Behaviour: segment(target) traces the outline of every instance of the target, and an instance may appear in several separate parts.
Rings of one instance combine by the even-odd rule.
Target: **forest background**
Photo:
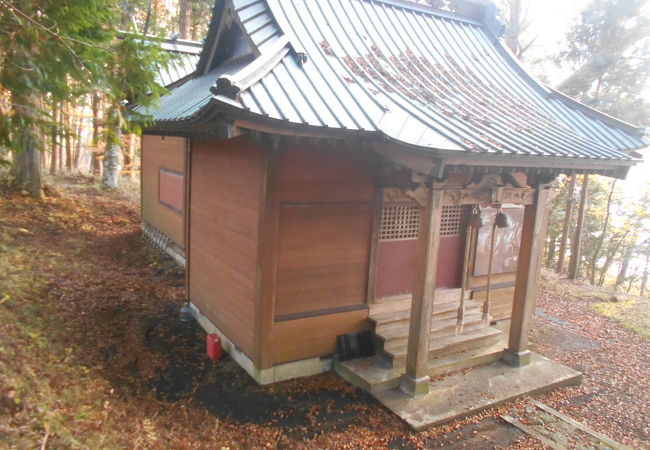
[[[155,73],[170,60],[159,44],[164,37],[201,41],[206,34],[213,6],[213,0],[0,0],[0,166],[3,190],[18,188],[37,198],[43,198],[41,175],[78,174],[92,177],[109,190],[123,182],[135,184],[140,172],[139,135],[144,118],[131,115],[126,101],[152,105],[166,91],[156,83]],[[555,0],[499,0],[499,5],[508,30],[504,40],[511,50],[540,80],[596,109],[636,125],[650,125],[650,0],[582,0],[574,2]],[[583,278],[594,284],[646,296],[650,267],[650,205],[649,162],[634,167],[625,182],[593,175],[569,175],[560,177],[550,216],[544,264],[569,278]],[[453,10],[456,2],[444,0],[419,0],[436,7]]]

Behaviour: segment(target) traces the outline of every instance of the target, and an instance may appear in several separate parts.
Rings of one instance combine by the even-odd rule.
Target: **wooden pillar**
[[[185,253],[185,294],[187,302],[191,301],[190,292],[190,238],[191,202],[192,172],[192,139],[186,136],[185,141],[184,182],[184,204],[183,209],[184,231],[184,240],[183,245]],[[144,139],[140,139],[140,150],[141,158],[144,156],[143,147]],[[142,191],[142,173],[140,177],[141,183],[141,193]],[[141,159],[141,168],[143,162]]]
[[[260,195],[260,207],[258,233],[258,255],[255,303],[255,329],[254,362],[257,369],[266,369],[272,367],[273,332],[277,265],[277,238],[279,226],[279,219],[276,172],[278,161],[277,149],[269,146],[265,150],[265,162]]]
[[[582,232],[584,223],[585,207],[588,190],[589,176],[588,174],[584,174],[582,183],[576,228],[574,238],[571,245],[571,254],[568,275],[569,280],[578,278],[581,254]]]
[[[520,248],[513,306],[511,321],[508,347],[504,353],[504,361],[510,365],[516,367],[527,365],[530,361],[530,352],[528,348],[529,331],[531,318],[535,305],[541,265],[541,261],[547,226],[548,214],[548,202],[550,191],[543,189],[537,189],[536,199],[534,203],[525,207],[525,211]]]
[[[374,303],[377,268],[377,259],[379,240],[379,232],[381,225],[381,219],[383,208],[383,188],[376,188],[374,193],[373,206],[373,218],[369,260],[369,266],[368,283],[366,297],[366,303],[370,304]]]
[[[443,194],[443,190],[430,190],[420,218],[420,227],[418,235],[416,273],[413,289],[406,361],[406,373],[402,375],[400,387],[406,394],[414,396],[428,393],[429,388],[427,372],[428,368],[428,360],[429,342],[435,292],[438,253],[440,240],[440,230]]]

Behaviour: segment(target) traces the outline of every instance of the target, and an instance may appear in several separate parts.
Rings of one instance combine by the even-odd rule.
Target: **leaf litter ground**
[[[41,204],[19,196],[0,197],[0,447],[145,448],[279,448],[544,448],[537,441],[499,419],[499,414],[523,415],[531,400],[525,399],[421,433],[413,433],[371,397],[331,373],[260,387],[228,357],[214,365],[204,354],[205,333],[194,323],[182,324],[177,317],[183,298],[183,274],[168,260],[149,250],[139,231],[138,208],[127,196],[98,190],[88,179],[77,177],[47,189],[48,199]],[[648,341],[595,312],[588,297],[574,295],[588,288],[549,276],[544,279],[531,339],[539,352],[585,373],[584,384],[536,397],[541,401],[628,445],[643,448],[649,445]]]

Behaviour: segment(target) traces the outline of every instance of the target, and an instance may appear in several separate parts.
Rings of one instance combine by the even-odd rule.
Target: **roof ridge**
[[[643,137],[647,130],[645,126],[638,126],[612,116],[586,104],[552,87],[540,82],[542,84],[550,90],[549,97],[552,98],[556,98],[563,102],[568,106],[580,110],[588,115],[595,116],[595,118],[605,121],[614,126],[620,127],[629,132],[636,133],[640,136]]]
[[[467,15],[460,14],[452,11],[445,10],[428,5],[419,3],[414,0],[359,0],[364,2],[385,4],[388,5],[402,8],[407,10],[416,11],[441,17],[476,24],[483,24],[480,20]]]
[[[505,25],[501,22],[499,14],[500,10],[492,0],[456,0],[456,11],[449,11],[416,2],[415,0],[360,0],[365,2],[385,4],[402,8],[406,10],[415,11],[439,17],[477,25],[483,25],[498,38],[504,34],[505,30]]]

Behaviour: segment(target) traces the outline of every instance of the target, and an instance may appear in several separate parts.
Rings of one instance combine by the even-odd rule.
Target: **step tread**
[[[490,327],[489,327],[469,331],[468,333],[457,336],[451,336],[444,338],[435,337],[430,340],[429,351],[430,354],[440,350],[446,349],[470,341],[477,341],[501,334],[503,332],[491,327]],[[396,359],[405,356],[407,352],[407,346],[405,342],[395,341],[391,342],[387,342],[384,347],[384,351],[388,356]]]
[[[378,324],[411,319],[410,318],[410,302],[407,308],[395,311],[372,314],[369,315],[369,319]],[[459,306],[459,301],[454,302],[448,302],[434,305],[433,315],[440,314],[457,310]],[[469,309],[476,308],[480,308],[481,303],[470,299],[466,299],[465,303],[466,313]]]
[[[376,333],[377,337],[385,341],[389,341],[408,337],[409,329],[409,323],[395,322],[393,326],[382,327],[381,330],[377,330]],[[457,317],[439,320],[433,320],[431,326],[431,334],[446,331],[453,332],[458,324]],[[482,316],[480,313],[468,314],[465,317],[465,329],[469,331],[473,325],[478,325],[483,324]]]

